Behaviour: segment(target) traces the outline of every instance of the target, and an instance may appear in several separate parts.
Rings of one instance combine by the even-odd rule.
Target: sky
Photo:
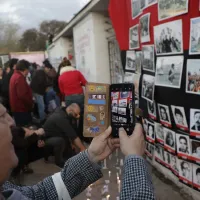
[[[69,21],[84,5],[90,1],[91,0],[0,0],[0,19],[4,20],[8,20],[13,22],[19,24],[20,26],[23,30],[31,28],[37,28],[40,23],[41,22],[45,20],[49,20],[53,19],[65,21]]]

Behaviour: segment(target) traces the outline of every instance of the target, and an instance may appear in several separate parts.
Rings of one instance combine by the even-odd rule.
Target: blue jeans
[[[38,107],[38,111],[41,122],[42,121],[45,119],[46,115],[45,110],[44,97],[41,95],[34,93],[34,96],[36,100]]]
[[[58,108],[60,105],[60,100],[56,93],[52,87],[50,87],[46,93],[45,98],[46,105],[48,108],[48,106],[50,102],[50,101],[55,100],[55,102]]]

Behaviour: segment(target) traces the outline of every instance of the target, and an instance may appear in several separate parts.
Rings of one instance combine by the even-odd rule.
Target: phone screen
[[[112,130],[113,134],[114,137],[118,137],[118,132],[120,127],[123,127],[126,131],[128,135],[131,135],[133,131],[135,123],[134,112],[134,85],[132,84],[117,84],[115,85],[111,85],[111,123],[113,131]]]

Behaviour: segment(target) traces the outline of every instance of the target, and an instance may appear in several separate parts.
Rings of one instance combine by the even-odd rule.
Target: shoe
[[[22,172],[25,174],[33,174],[35,172],[30,168],[29,168],[27,164],[23,169]]]

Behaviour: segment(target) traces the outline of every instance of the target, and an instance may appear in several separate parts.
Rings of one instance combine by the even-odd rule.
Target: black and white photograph
[[[119,107],[127,107],[127,99],[120,99],[119,102]]]
[[[169,152],[165,151],[164,152],[164,157],[165,167],[168,167],[166,168],[171,169],[171,154]]]
[[[133,83],[134,73],[126,72],[125,71],[124,79],[124,83]]]
[[[171,18],[177,16],[187,13],[188,13],[188,0],[158,0],[158,9],[159,21]]]
[[[142,51],[137,51],[136,54],[136,68],[135,73],[140,74],[141,74],[142,70],[141,67],[142,69]]]
[[[189,186],[193,185],[192,184],[192,164],[184,160],[180,160],[179,158],[179,177],[180,181]]]
[[[135,51],[127,51],[126,54],[126,68],[124,69],[131,71],[135,71],[136,67],[136,58]]]
[[[154,120],[156,120],[157,119],[156,114],[156,105],[155,101],[153,102],[147,102],[148,112],[150,118]]]
[[[191,142],[191,150],[192,148],[191,160],[199,164],[200,164],[200,141],[194,140],[190,140]]]
[[[189,54],[191,55],[195,55],[200,54],[200,17],[196,18],[191,19],[190,32],[190,45]]]
[[[118,114],[122,115],[126,115],[126,108],[118,108]]]
[[[142,48],[142,54],[143,52],[142,56],[143,54],[142,62],[143,70],[154,72],[155,72],[155,66],[154,51],[154,45],[144,45]]]
[[[142,12],[141,7],[141,0],[131,0],[131,4],[132,8],[131,7],[132,11],[132,19],[134,19],[139,16]]]
[[[171,127],[171,120],[169,111],[169,107],[165,105],[162,104],[158,104],[158,110],[161,124],[162,124],[168,127]]]
[[[144,131],[147,135],[147,126],[148,122],[147,119],[144,119],[143,122]]]
[[[190,140],[189,136],[181,134],[176,134],[176,138],[177,150],[178,156],[184,159],[190,159],[191,151],[191,147]]]
[[[171,160],[170,158],[171,162],[170,166],[171,164],[171,169],[172,173],[176,175],[177,177],[179,174],[179,169],[178,162],[178,158],[174,155],[171,154]]]
[[[193,164],[193,188],[199,191],[200,191],[200,166],[198,165]]]
[[[150,27],[150,13],[148,13],[144,15],[140,18],[140,33],[141,43],[149,42],[150,40],[150,29],[149,31]]]
[[[125,91],[127,92],[120,92],[120,98],[124,99],[122,98],[128,98],[130,93],[131,92]]]
[[[171,107],[175,123],[177,128],[184,131],[188,131],[189,130],[188,128],[188,124],[186,118],[184,107],[174,106],[172,105]]]
[[[112,115],[112,122],[118,122],[119,120],[118,116]]]
[[[118,100],[112,100],[112,107],[117,107],[118,105]]]
[[[174,21],[162,24],[154,27],[154,41],[156,49],[156,54],[159,55],[168,55],[179,54],[183,53],[183,43],[182,24],[182,20],[178,20]]]
[[[147,0],[147,7],[151,6],[157,3],[159,1],[157,0]]]
[[[154,85],[155,81],[155,77],[150,75],[145,74],[143,75],[142,86],[142,97],[148,101],[153,102],[154,100],[154,91],[155,87]]]
[[[188,59],[187,62],[186,83],[186,93],[197,94],[195,95],[200,95],[200,67],[199,62],[200,64],[200,59]]]
[[[133,83],[135,87],[135,95],[139,96],[139,89],[140,79],[141,75],[139,74],[134,74],[133,77]]]
[[[190,135],[192,136],[196,136],[194,137],[200,138],[200,110],[198,109],[190,109]]]
[[[176,145],[176,133],[173,131],[167,128],[164,128],[164,144],[165,150],[166,150],[171,153],[175,153]]]
[[[156,141],[161,144],[163,145],[164,143],[164,127],[159,123],[155,123],[155,127]]]
[[[139,34],[138,29],[139,25],[136,25],[134,26],[129,29],[129,49],[133,50],[134,49],[138,49],[140,47],[139,42]]]
[[[155,130],[154,123],[152,123],[148,121],[147,127],[147,131],[146,138],[149,142],[154,143],[155,141]]]
[[[127,118],[121,117],[119,117],[119,123],[127,123]]]
[[[182,74],[184,58],[183,56],[171,56],[167,57],[159,57],[157,58],[156,71],[155,85],[159,86],[176,88],[180,88],[181,86]]]
[[[150,144],[152,143],[146,142],[146,146],[145,153],[150,159],[152,159],[154,152],[154,145]]]
[[[164,152],[164,147],[160,146],[162,145],[156,144],[155,147],[155,161],[159,163],[164,166],[166,165],[165,160],[165,152],[164,154],[165,150]]]
[[[114,107],[113,105],[112,110],[113,113],[118,113],[118,107]]]

